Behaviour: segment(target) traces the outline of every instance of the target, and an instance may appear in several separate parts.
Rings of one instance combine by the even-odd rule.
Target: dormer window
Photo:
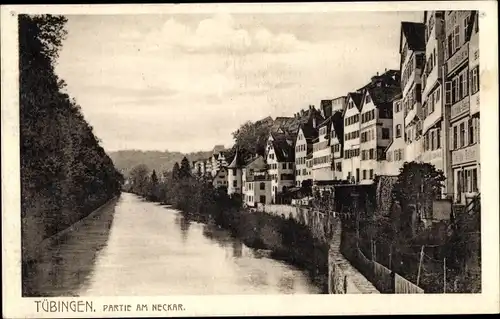
[[[366,96],[365,103],[370,103],[371,101],[370,95],[367,94]]]

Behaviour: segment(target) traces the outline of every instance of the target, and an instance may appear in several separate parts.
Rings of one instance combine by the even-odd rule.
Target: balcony
[[[450,119],[453,120],[458,117],[463,115],[464,114],[469,112],[470,108],[470,97],[468,96],[463,99],[462,100],[457,102],[451,106],[451,112]]]
[[[457,52],[454,53],[452,57],[447,60],[446,65],[446,74],[448,75],[454,71],[464,62],[468,59],[469,55],[469,43],[465,43]]]
[[[452,165],[458,165],[470,162],[480,162],[480,150],[479,145],[480,144],[476,143],[457,150],[452,151]]]

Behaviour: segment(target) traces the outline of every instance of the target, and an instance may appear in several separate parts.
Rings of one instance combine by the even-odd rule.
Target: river
[[[148,202],[132,194],[123,193],[117,201],[107,206],[96,215],[85,220],[77,227],[47,249],[40,260],[33,268],[33,275],[26,279],[39,296],[137,296],[207,294],[303,294],[320,293],[320,288],[313,284],[305,272],[279,261],[267,257],[260,252],[246,246],[223,230],[200,223],[185,220],[179,212],[159,204]]]

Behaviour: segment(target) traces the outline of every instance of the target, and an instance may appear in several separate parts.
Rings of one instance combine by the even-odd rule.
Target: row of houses
[[[480,116],[479,99],[479,78],[478,13],[474,11],[425,11],[421,23],[402,22],[399,42],[400,70],[387,70],[372,77],[365,86],[334,99],[322,100],[319,109],[312,106],[289,117],[277,117],[272,123],[265,155],[243,160],[238,152],[228,164],[223,152],[214,153],[211,159],[194,163],[194,169],[205,174],[209,171],[214,179],[214,186],[226,186],[229,194],[241,193],[247,205],[277,202],[280,194],[292,192],[302,187],[306,181],[321,189],[329,188],[340,182],[359,184],[372,184],[376,175],[397,175],[404,162],[416,161],[427,162],[442,170],[447,178],[442,193],[442,198],[450,198],[459,203],[464,203],[467,196],[478,193],[480,183],[479,120]]]

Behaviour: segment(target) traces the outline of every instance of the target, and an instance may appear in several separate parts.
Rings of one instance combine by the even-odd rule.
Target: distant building
[[[214,177],[213,178],[213,185],[215,188],[226,187],[228,186],[228,175],[227,168],[225,167],[221,167],[216,173]]]
[[[242,183],[243,185],[242,177],[242,170],[244,164],[240,155],[238,151],[236,151],[235,155],[232,161],[228,167],[228,195],[237,194],[242,194]]]
[[[342,180],[343,178],[342,168],[343,156],[343,142],[344,137],[343,130],[343,116],[344,110],[340,111],[335,111],[331,118],[332,118],[330,125],[330,147],[333,160],[332,159],[333,171],[333,180]]]
[[[271,179],[267,171],[267,165],[264,158],[261,155],[250,160],[243,168],[242,176],[243,190],[243,201],[246,206],[255,207],[256,203],[269,204],[272,202],[272,196],[271,191],[272,187],[271,183]]]

